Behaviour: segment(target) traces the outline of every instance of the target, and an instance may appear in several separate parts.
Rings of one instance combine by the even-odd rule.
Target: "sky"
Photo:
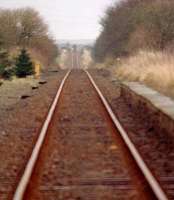
[[[0,8],[16,8],[28,6],[33,7],[39,11],[41,15],[49,26],[50,27],[50,31],[54,37],[58,40],[63,39],[67,40],[88,39],[95,39],[99,34],[101,28],[99,22],[106,8],[114,2],[114,0],[0,0]]]

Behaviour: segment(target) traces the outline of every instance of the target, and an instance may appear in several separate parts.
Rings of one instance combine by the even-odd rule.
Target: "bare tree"
[[[42,17],[40,16],[38,12],[31,8],[23,8],[21,9],[10,10],[2,9],[0,11],[0,46],[6,49],[10,49],[18,47],[22,48],[23,47],[31,49],[35,49],[35,53],[37,51],[45,57],[46,63],[47,64],[53,62],[53,61],[57,56],[58,52],[58,48],[56,43],[52,38],[49,33],[47,24],[43,21]]]
[[[97,61],[102,61],[108,56],[116,57],[121,56],[127,55],[132,53],[140,48],[151,48],[161,50],[165,49],[170,43],[174,41],[174,4],[173,0],[153,0],[155,1],[147,0],[125,0],[121,1],[108,9],[105,14],[101,21],[102,29],[101,33],[96,41],[94,49],[94,56]]]

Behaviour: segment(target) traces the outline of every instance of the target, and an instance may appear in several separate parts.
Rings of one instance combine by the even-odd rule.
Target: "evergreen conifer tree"
[[[26,77],[26,76],[34,74],[34,69],[33,64],[30,59],[30,57],[25,49],[22,49],[21,52],[16,61],[16,75],[19,77]]]

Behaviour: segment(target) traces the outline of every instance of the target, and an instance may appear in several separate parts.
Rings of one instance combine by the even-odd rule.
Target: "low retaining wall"
[[[174,101],[168,97],[165,96],[161,94],[156,91],[136,82],[125,82],[121,84],[121,95],[125,100],[133,109],[137,114],[138,115],[146,115],[148,123],[155,129],[161,133],[162,132],[171,136],[174,137]]]

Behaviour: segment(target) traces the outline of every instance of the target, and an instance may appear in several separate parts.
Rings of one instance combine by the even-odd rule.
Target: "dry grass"
[[[133,56],[131,56],[125,59],[121,59],[119,62],[118,67],[115,67],[115,72],[117,77],[122,80],[131,81],[137,81],[145,84],[167,95],[174,97],[174,55],[170,53],[164,52],[158,52],[140,51],[140,52]]]
[[[117,66],[117,60],[113,59],[115,58],[109,57],[105,57],[107,58],[103,61],[105,62],[99,63],[95,63],[92,65],[92,69],[94,66],[94,68],[101,69],[106,69],[111,72],[112,75],[114,71],[115,74],[115,69],[116,67],[114,66]]]
[[[84,69],[85,68],[86,69],[91,66],[93,61],[92,58],[91,51],[87,49],[84,49],[84,50],[81,56],[81,62],[83,63],[81,63]]]

